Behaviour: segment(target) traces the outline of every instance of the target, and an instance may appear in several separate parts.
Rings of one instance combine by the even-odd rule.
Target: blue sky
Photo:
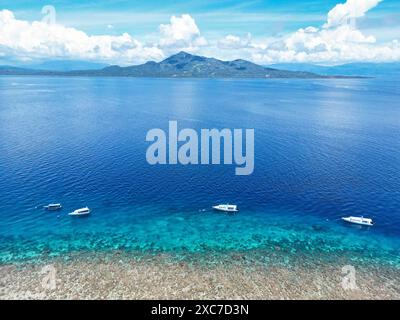
[[[345,55],[343,52],[362,50],[357,47],[349,48],[349,41],[344,48],[335,48],[341,52],[329,55],[309,55],[310,47],[305,50],[307,58],[302,54],[301,45],[297,45],[298,37],[297,31],[302,28],[313,27],[320,29],[327,21],[328,12],[347,0],[311,0],[299,1],[257,0],[241,1],[235,0],[203,1],[187,0],[164,1],[158,0],[139,1],[105,0],[95,1],[37,1],[15,0],[11,1],[0,1],[0,10],[6,9],[12,12],[16,20],[31,22],[42,20],[41,8],[45,5],[53,5],[56,10],[56,23],[82,31],[89,36],[101,36],[106,35],[118,37],[126,33],[143,47],[155,49],[147,57],[156,59],[181,49],[207,54],[215,54],[222,58],[235,58],[235,52],[245,58],[259,62],[288,62],[292,59],[296,62],[318,60],[314,62],[337,63],[343,61],[378,60],[379,52],[374,57],[364,54],[359,59],[353,53]],[[357,17],[357,30],[363,33],[364,39],[355,34],[349,35],[350,42],[357,38],[360,43],[372,45],[370,36],[374,38],[374,46],[385,45],[393,46],[392,42],[398,40],[400,32],[400,0],[348,0],[347,2],[369,1],[376,3],[361,16]],[[179,18],[184,14],[189,15],[196,27],[188,20],[182,24],[192,28],[192,37],[203,38],[196,42],[183,41],[164,41],[164,46],[160,44],[160,32],[160,25],[168,25],[172,16]],[[295,35],[296,48],[283,44],[279,49],[282,54],[282,58],[270,49],[278,46],[278,42]],[[321,34],[316,34],[306,40],[316,42],[319,50],[334,50],[329,44],[323,43],[326,39],[321,40]],[[17,47],[27,47],[22,44],[12,44],[6,43],[3,55],[11,58]],[[112,56],[88,54],[81,57],[93,60],[112,60]],[[146,60],[146,54],[135,55],[131,51],[132,63]],[[397,60],[397,43],[393,52],[384,60]],[[286,51],[296,50],[301,55],[287,54],[281,50],[286,45]],[[22,59],[46,58],[46,54],[42,53]],[[79,54],[66,55],[66,57],[79,58]],[[23,56],[22,52],[17,52],[15,56]],[[57,57],[62,56],[57,48]],[[156,47],[162,51],[156,53]],[[234,41],[236,47],[231,47]],[[230,37],[224,42],[226,36]],[[228,53],[230,45],[232,50]]]
[[[167,22],[170,16],[188,13],[195,18],[198,25],[204,34],[215,35],[229,33],[245,33],[249,32],[256,36],[270,36],[278,32],[282,33],[294,31],[306,25],[322,24],[325,20],[327,12],[337,4],[345,1],[329,0],[307,0],[303,1],[287,0],[251,0],[247,1],[231,0],[201,0],[182,0],[166,1],[158,0],[140,1],[136,0],[82,1],[75,0],[67,1],[36,1],[15,0],[11,1],[0,1],[0,8],[12,10],[21,19],[33,20],[41,18],[41,7],[49,4],[55,6],[57,13],[57,18],[60,23],[79,28],[93,34],[103,34],[110,23],[114,26],[113,33],[128,32],[142,38],[150,33],[156,32],[159,24]],[[400,0],[386,0],[369,12],[368,19],[364,20],[365,27],[372,26],[376,29],[383,29],[390,26],[391,20],[400,25]]]

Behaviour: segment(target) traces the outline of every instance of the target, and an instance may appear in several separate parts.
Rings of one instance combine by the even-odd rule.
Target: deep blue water
[[[357,254],[395,264],[400,264],[400,82],[396,80],[367,79],[295,80],[228,80],[27,77],[0,77],[0,262],[59,255],[67,252],[118,249],[138,251],[196,252],[262,249],[280,246],[295,254],[300,251],[315,254],[316,260],[322,252],[334,255]],[[153,128],[168,129],[168,120],[178,120],[178,128],[255,128],[255,170],[251,176],[234,176],[234,165],[206,166],[150,166],[144,157],[149,143],[145,141],[146,132]],[[338,220],[344,215],[361,215],[372,217],[377,225],[371,228],[349,226]],[[237,203],[242,210],[233,216],[212,212],[209,206],[225,202]],[[94,211],[85,219],[69,217],[67,213],[86,204]],[[39,207],[52,202],[61,202],[65,208],[57,213],[44,211]]]

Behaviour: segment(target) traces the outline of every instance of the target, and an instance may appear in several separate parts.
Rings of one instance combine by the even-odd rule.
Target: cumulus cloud
[[[339,4],[329,11],[327,17],[327,22],[319,28],[312,26],[306,28],[302,28],[282,38],[272,39],[266,43],[251,41],[246,41],[236,37],[230,36],[228,43],[235,44],[247,44],[245,48],[241,46],[236,47],[251,53],[251,59],[257,63],[296,62],[338,63],[356,61],[395,61],[400,60],[400,46],[397,40],[387,43],[379,43],[375,37],[370,35],[366,35],[356,27],[352,20],[363,16],[371,9],[384,0],[348,0],[343,4]],[[230,46],[220,46],[221,50]],[[221,40],[227,42],[227,37]]]
[[[159,59],[164,57],[163,52],[156,46],[146,46],[126,33],[119,36],[111,36],[107,35],[91,36],[82,31],[57,24],[51,24],[41,21],[36,21],[30,22],[16,19],[13,13],[8,10],[0,10],[0,47],[7,48],[7,52],[17,58],[24,60],[30,59],[53,58],[83,59],[126,63],[139,62],[151,59]]]
[[[251,35],[249,32],[246,37],[246,38],[243,39],[237,36],[233,35],[228,35],[222,39],[221,38],[218,42],[218,47],[222,49],[240,49],[249,47],[251,44]]]
[[[161,38],[159,41],[159,46],[162,48],[170,48],[184,50],[188,50],[193,51],[200,47],[205,46],[208,44],[205,38],[201,36],[200,31],[195,21],[189,14],[184,14],[180,17],[172,16],[169,24],[161,24],[159,27]]]
[[[357,18],[364,16],[366,12],[378,5],[379,1],[380,2],[384,0],[347,0],[345,3],[337,4],[333,9],[328,12],[327,22],[323,27],[331,27],[343,24],[344,23],[349,23],[349,20]]]
[[[174,53],[180,50],[195,51],[208,44],[205,38],[201,36],[200,31],[195,21],[190,15],[172,16],[169,24],[160,24],[159,29],[159,40],[149,44],[144,44],[127,33],[118,36],[104,35],[89,35],[80,30],[55,23],[49,23],[45,21],[35,21],[31,22],[17,19],[11,11],[3,9],[0,13],[0,56],[6,54],[20,60],[55,58],[82,59],[94,60],[120,64],[132,64],[144,62],[150,60],[160,60],[169,54]],[[111,24],[106,28],[113,29]]]

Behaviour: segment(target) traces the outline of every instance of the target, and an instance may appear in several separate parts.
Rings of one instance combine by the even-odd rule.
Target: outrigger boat
[[[214,210],[226,212],[237,212],[239,211],[237,207],[237,205],[224,204],[220,204],[212,207]]]
[[[44,206],[45,209],[51,211],[56,211],[62,209],[62,207],[60,203],[56,203],[58,204],[49,204],[46,206]]]
[[[79,209],[78,209],[74,211],[69,213],[68,215],[73,216],[82,216],[87,215],[91,213],[91,210],[87,207]]]
[[[350,217],[342,217],[342,221],[343,220],[350,223],[356,224],[369,226],[373,226],[374,223],[373,223],[372,219],[368,218],[360,217],[348,216]]]

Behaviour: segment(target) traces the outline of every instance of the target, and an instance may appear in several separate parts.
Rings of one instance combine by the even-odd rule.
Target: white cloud
[[[169,24],[161,24],[159,27],[161,38],[159,41],[159,47],[164,48],[178,50],[190,50],[192,51],[197,49],[208,44],[205,38],[201,36],[200,31],[195,21],[189,14],[184,14],[180,17],[172,16]]]
[[[344,23],[349,23],[349,20],[357,18],[364,16],[366,12],[378,5],[379,1],[380,2],[384,0],[347,0],[345,3],[337,4],[333,9],[328,12],[327,22],[324,27],[331,27],[340,25]]]
[[[55,58],[82,59],[102,61],[119,64],[136,64],[151,60],[160,60],[168,55],[181,50],[185,50],[194,52],[208,44],[206,39],[202,37],[194,19],[186,13],[180,17],[172,16],[169,24],[163,24],[159,26],[159,39],[149,44],[144,44],[127,33],[118,36],[104,35],[89,35],[82,31],[54,23],[47,23],[43,21],[35,21],[31,22],[17,19],[11,11],[3,9],[0,13],[0,52],[0,56],[6,53],[16,59],[21,60]],[[107,29],[113,29],[113,25],[109,24]]]
[[[369,35],[365,35],[361,30],[357,29],[353,19],[364,16],[366,12],[377,5],[381,0],[348,0],[343,4],[338,4],[327,14],[327,22],[320,28],[310,26],[306,28],[302,28],[282,38],[273,39],[267,42],[267,43],[243,40],[237,37],[229,36],[220,41],[225,41],[230,37],[229,43],[240,44],[246,43],[248,46],[236,46],[244,52],[250,53],[251,59],[257,63],[298,62],[339,63],[357,61],[396,61],[400,60],[400,46],[398,41],[394,40],[388,43],[378,43],[376,37]],[[220,49],[229,49],[229,46],[219,46]]]
[[[246,37],[246,38],[243,39],[237,36],[233,35],[229,35],[218,41],[218,47],[222,49],[240,49],[249,47],[251,43],[251,35],[249,32]]]
[[[107,35],[91,36],[82,31],[57,24],[50,24],[40,21],[36,21],[30,22],[16,19],[13,13],[7,9],[0,11],[0,47],[7,48],[7,54],[15,57],[21,60],[33,59],[54,58],[83,59],[116,62],[123,64],[142,62],[151,59],[159,59],[164,57],[163,52],[155,46],[146,46],[126,33],[119,36],[111,36]]]

